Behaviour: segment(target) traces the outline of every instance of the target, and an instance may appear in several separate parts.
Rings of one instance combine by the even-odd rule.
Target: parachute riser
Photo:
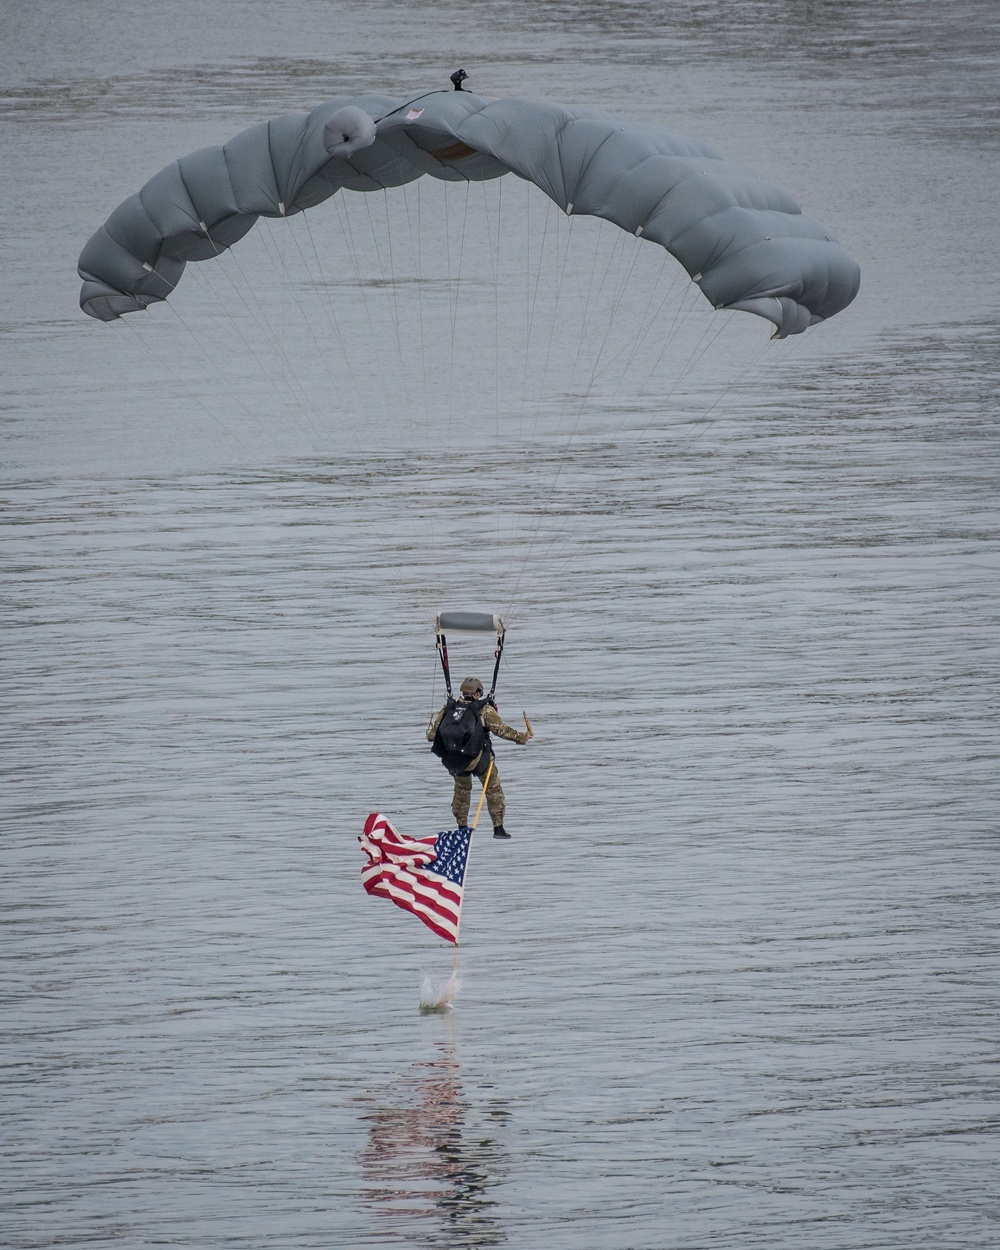
[[[441,661],[446,691],[448,698],[452,700],[453,696],[450,674],[447,646],[447,640],[445,634],[439,632],[436,636],[436,645]]]
[[[436,633],[436,647],[440,657],[446,690],[448,698],[454,698],[453,693],[450,674],[446,635],[442,633]],[[501,631],[497,637],[497,643],[494,655],[495,661],[490,690],[487,699],[491,704],[494,698],[504,646],[505,635]]]
[[[463,633],[477,633],[489,631],[496,633],[495,663],[487,701],[493,702],[503,651],[506,628],[500,616],[482,612],[464,611],[442,611],[437,614],[435,621],[436,646],[440,655],[448,697],[453,699],[445,631],[448,627]]]
[[[497,638],[497,643],[495,653],[495,663],[492,678],[491,686],[487,698],[489,703],[493,704],[504,645],[505,636],[505,632],[499,632]]]

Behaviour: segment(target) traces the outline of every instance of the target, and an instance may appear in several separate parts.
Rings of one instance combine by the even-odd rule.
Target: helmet
[[[462,681],[460,689],[463,695],[469,695],[477,697],[482,694],[483,688],[482,682],[478,679],[474,677],[468,677]]]

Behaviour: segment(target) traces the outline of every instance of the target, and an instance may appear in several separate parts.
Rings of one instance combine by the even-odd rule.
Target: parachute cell
[[[774,323],[778,338],[798,333],[846,308],[860,289],[860,268],[819,223],[804,215],[787,192],[719,158],[709,147],[650,124],[629,122],[589,109],[515,99],[488,100],[466,91],[432,92],[407,102],[377,95],[330,100],[310,112],[291,113],[251,127],[225,144],[194,152],[164,169],[116,209],[87,243],[79,259],[82,309],[105,322],[169,297],[188,263],[216,256],[249,232],[259,216],[283,218],[317,205],[341,189],[370,191],[402,185],[425,175],[448,181],[481,181],[513,173],[533,183],[568,214],[594,215],[665,248],[681,263],[714,307],[754,313]]]

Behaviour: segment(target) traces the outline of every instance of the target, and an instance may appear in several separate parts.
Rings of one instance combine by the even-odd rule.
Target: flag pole
[[[488,785],[494,768],[495,758],[491,755],[489,766],[483,782],[483,786],[476,812],[470,829],[474,832],[481,813]],[[465,884],[468,878],[469,862],[471,860],[472,840],[470,837],[469,853],[466,862],[465,874],[463,878],[463,904]],[[454,945],[454,954],[453,975],[457,970],[458,931],[456,937]],[[460,929],[461,914],[458,921]]]
[[[489,783],[495,762],[495,758],[491,755],[490,763],[485,777],[483,781],[483,787],[476,814],[471,827],[473,831],[475,830],[482,808],[486,793],[486,789]]]

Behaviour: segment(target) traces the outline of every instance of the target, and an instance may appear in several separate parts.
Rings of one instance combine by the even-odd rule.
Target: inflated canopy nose
[[[346,159],[356,152],[372,145],[376,137],[376,125],[374,119],[361,108],[349,105],[338,110],[329,119],[323,129],[323,144],[330,157]]]

